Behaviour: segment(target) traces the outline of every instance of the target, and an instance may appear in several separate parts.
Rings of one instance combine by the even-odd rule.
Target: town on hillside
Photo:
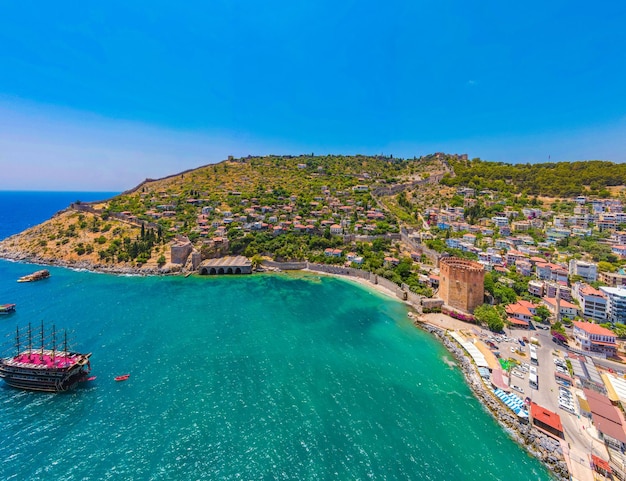
[[[310,269],[353,275],[392,287],[423,316],[446,315],[487,328],[490,334],[481,334],[492,373],[502,371],[494,385],[505,393],[513,387],[536,406],[534,425],[558,439],[583,427],[579,422],[553,422],[559,410],[580,420],[582,415],[603,450],[598,450],[597,463],[614,472],[624,469],[621,455],[626,449],[622,403],[626,398],[625,361],[626,316],[626,167],[604,162],[523,165],[519,166],[486,162],[463,155],[436,154],[410,159],[397,159],[386,156],[271,156],[230,159],[156,180],[149,179],[114,198],[91,203],[76,202],[46,222],[0,242],[0,256],[116,272],[227,274],[243,274],[265,269]]]

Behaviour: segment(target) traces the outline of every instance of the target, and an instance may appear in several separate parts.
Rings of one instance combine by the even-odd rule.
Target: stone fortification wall
[[[417,294],[405,288],[406,296],[406,300],[410,302],[412,305],[417,306],[422,306],[424,300],[429,300],[422,295]]]
[[[434,309],[441,308],[445,302],[441,299],[433,298],[422,298],[421,302],[423,310],[424,309]]]
[[[261,265],[264,267],[269,268],[284,270],[301,270],[307,268],[307,262],[279,262],[268,260],[264,260]]]
[[[477,306],[481,305],[484,301],[484,268],[480,263],[465,259],[453,257],[449,257],[440,259],[440,278],[439,295],[444,301],[446,305],[463,311],[472,313]]]
[[[181,236],[177,236],[174,244],[171,245],[170,250],[171,259],[171,263],[176,264],[184,265],[186,262],[188,257],[191,253],[193,249],[192,243],[185,237]]]
[[[388,233],[383,235],[365,235],[347,234],[342,236],[344,242],[371,242],[377,239],[386,239],[392,241],[401,240],[401,233]]]
[[[380,285],[393,292],[395,292],[398,297],[406,301],[406,294],[404,290],[394,282],[385,278],[379,276],[375,276],[377,280],[373,283]]]
[[[359,269],[349,267],[345,267],[330,265],[308,263],[307,268],[312,271],[323,272],[331,274],[346,275],[348,276],[361,278],[366,280],[370,280],[370,272]]]
[[[437,174],[432,174],[427,178],[414,181],[409,183],[401,184],[395,184],[391,186],[379,187],[372,191],[373,195],[378,196],[387,196],[394,195],[398,193],[408,189],[412,189],[429,184],[438,183],[443,178],[443,174],[439,173],[435,173]]]
[[[425,255],[434,265],[438,265],[439,261],[443,257],[441,253],[429,248],[425,245],[419,242],[415,239],[410,237],[409,234],[410,234],[404,227],[401,231],[401,240],[408,245],[413,249],[418,252]]]

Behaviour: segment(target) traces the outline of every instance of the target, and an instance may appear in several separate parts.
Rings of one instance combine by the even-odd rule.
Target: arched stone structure
[[[198,268],[199,275],[222,275],[227,274],[231,275],[238,274],[248,274],[252,273],[252,264],[248,259],[242,256],[229,256],[221,258],[209,259],[202,262]]]

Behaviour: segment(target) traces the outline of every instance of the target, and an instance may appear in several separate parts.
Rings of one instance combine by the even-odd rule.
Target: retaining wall
[[[279,262],[267,260],[262,261],[262,266],[267,267],[274,268],[282,270],[302,270],[307,268],[307,262]]]

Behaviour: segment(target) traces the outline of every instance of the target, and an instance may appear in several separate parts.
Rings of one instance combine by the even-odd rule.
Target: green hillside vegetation
[[[530,164],[512,164],[480,161],[480,159],[473,159],[469,161],[454,160],[450,162],[456,176],[446,176],[442,181],[445,185],[454,186],[465,186],[477,189],[488,189],[502,192],[523,193],[530,195],[540,195],[554,197],[571,197],[579,195],[594,195],[602,197],[611,196],[606,187],[626,185],[626,164],[619,164],[603,161],[588,161]]]
[[[203,259],[227,255],[244,255],[257,261],[263,256],[280,261],[310,261],[363,268],[398,282],[405,282],[416,291],[428,292],[418,280],[420,273],[398,241],[401,226],[417,224],[419,207],[410,200],[419,186],[429,193],[429,186],[421,185],[435,173],[440,177],[447,171],[446,156],[439,154],[413,159],[397,159],[390,156],[270,156],[233,159],[187,171],[157,180],[148,179],[135,188],[106,201],[95,204],[77,204],[43,224],[1,243],[3,248],[43,260],[128,268],[165,266],[170,258],[169,244],[176,239],[189,239]]]
[[[147,181],[135,190],[112,199],[106,209],[106,214],[126,212],[143,220],[151,221],[153,210],[167,204],[176,215],[157,220],[166,236],[171,237],[173,226],[178,233],[195,237],[194,230],[199,206],[207,206],[225,212],[230,212],[232,217],[245,214],[245,209],[253,205],[267,206],[273,209],[291,203],[293,211],[302,217],[309,216],[321,206],[329,195],[354,206],[373,207],[371,189],[409,180],[433,167],[433,163],[426,159],[408,161],[389,157],[341,156],[314,157],[310,156],[290,157],[267,156],[245,158],[208,166],[157,181]],[[351,190],[358,185],[368,186],[365,192]],[[396,228],[381,224],[381,229],[388,231]],[[395,225],[396,220],[394,216],[386,222]],[[412,214],[403,214],[410,219]],[[229,230],[239,225],[235,223]],[[358,217],[352,214],[353,221]]]

